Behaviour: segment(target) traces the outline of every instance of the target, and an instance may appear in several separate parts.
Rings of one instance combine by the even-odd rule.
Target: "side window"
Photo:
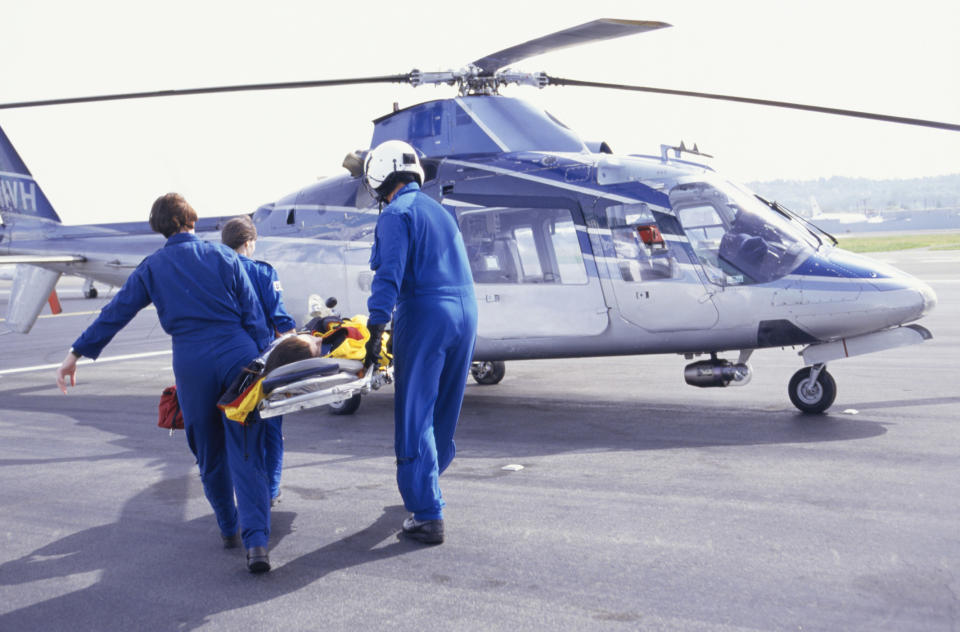
[[[652,279],[671,277],[673,268],[669,251],[653,215],[646,203],[610,206],[605,209],[607,225],[610,230],[618,266],[622,280],[635,282]]]
[[[456,215],[464,240],[475,283],[572,284],[584,284],[589,282],[572,215],[568,209],[495,207],[475,209],[457,208]]]
[[[516,242],[521,266],[522,278],[542,277],[543,273],[541,267],[532,228],[528,227],[514,229],[514,238]]]
[[[726,232],[726,225],[715,207],[708,204],[679,208],[677,214],[681,224],[698,259],[711,282],[721,285],[738,285],[744,283],[744,277],[725,263],[719,256],[721,244]]]
[[[440,102],[432,106],[421,107],[418,111],[414,112],[410,120],[408,132],[408,137],[414,139],[426,138],[440,135],[442,131],[443,111],[443,104]]]
[[[563,283],[574,284],[586,284],[588,280],[582,252],[579,243],[574,222],[567,211],[567,218],[554,222],[551,239],[560,276]]]

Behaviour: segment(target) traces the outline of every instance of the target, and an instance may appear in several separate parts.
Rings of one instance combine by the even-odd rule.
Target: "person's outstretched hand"
[[[67,355],[60,366],[57,370],[57,384],[61,391],[65,394],[67,393],[67,379],[69,376],[70,386],[75,386],[76,382],[76,373],[77,357],[72,351],[68,351]]]

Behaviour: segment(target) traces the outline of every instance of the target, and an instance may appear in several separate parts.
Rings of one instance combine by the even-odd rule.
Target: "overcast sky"
[[[0,101],[233,84],[368,76],[453,68],[518,43],[600,17],[666,21],[673,28],[550,53],[518,63],[519,69],[578,79],[627,83],[791,101],[960,123],[960,5],[956,0],[899,2],[742,0],[646,2],[574,1],[318,2],[178,1],[138,2],[24,0],[5,3],[2,16]],[[0,111],[0,122],[66,223],[144,220],[154,197],[171,190],[183,192],[203,216],[247,212],[325,176],[339,174],[344,154],[369,145],[373,119],[399,106],[454,95],[450,88],[386,85],[219,95]],[[589,140],[605,140],[619,153],[657,153],[661,143],[687,142],[717,156],[715,167],[730,178],[741,181],[845,176],[898,179],[960,172],[960,133],[677,97],[577,88],[513,88],[503,94],[534,101]]]

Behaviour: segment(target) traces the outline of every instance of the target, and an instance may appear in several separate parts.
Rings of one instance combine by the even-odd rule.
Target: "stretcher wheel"
[[[330,414],[337,415],[350,415],[356,412],[360,405],[361,401],[361,394],[358,393],[340,402],[329,404],[328,407]]]
[[[505,363],[502,361],[490,361],[488,362],[474,362],[471,366],[470,372],[476,382],[483,385],[491,385],[499,383],[505,375]]]

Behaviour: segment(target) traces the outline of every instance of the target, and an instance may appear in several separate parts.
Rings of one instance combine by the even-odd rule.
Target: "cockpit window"
[[[810,255],[815,247],[809,236],[787,219],[776,213],[745,190],[726,182],[709,180],[677,184],[670,192],[670,202],[698,258],[711,282],[723,285],[731,285],[768,282],[788,274]]]

